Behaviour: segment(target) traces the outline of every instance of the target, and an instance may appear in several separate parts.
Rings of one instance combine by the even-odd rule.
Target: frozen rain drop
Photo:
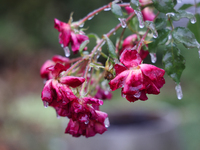
[[[103,10],[105,11],[110,11],[111,9],[112,8],[108,7]]]
[[[110,124],[108,116],[104,121],[104,124],[107,129],[110,125]]]
[[[177,84],[175,88],[177,96],[177,97],[179,100],[182,99],[183,95],[181,85],[179,84]]]
[[[190,19],[190,22],[193,24],[197,23],[196,22],[196,17],[194,17]]]
[[[70,51],[68,47],[64,47],[64,52],[66,57],[69,57],[70,55]]]
[[[83,23],[78,26],[81,28],[84,26],[84,23]]]
[[[134,97],[139,98],[141,96],[141,92],[139,92],[135,94]]]
[[[200,49],[198,50],[199,56],[200,59]]]
[[[139,22],[139,26],[140,28],[144,28],[144,22],[143,17],[141,11],[138,11],[134,10],[135,13],[137,17]]]
[[[87,19],[89,20],[93,19],[93,17],[95,16],[92,16]]]
[[[168,17],[172,17],[176,15],[173,13],[167,13],[166,16]]]
[[[126,28],[127,24],[126,23],[126,19],[124,18],[118,18],[119,22],[120,21],[122,28]]]
[[[177,3],[182,3],[182,0],[177,0]]]
[[[44,101],[43,100],[44,107],[47,108],[49,104],[48,102]]]
[[[156,63],[157,60],[156,53],[150,53],[151,61],[152,63]]]

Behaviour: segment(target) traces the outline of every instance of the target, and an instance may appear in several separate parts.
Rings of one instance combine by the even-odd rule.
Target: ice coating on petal
[[[123,51],[120,57],[120,62],[124,64],[127,68],[138,66],[140,63],[141,65],[142,60],[137,51],[135,50],[129,50],[127,49]]]
[[[41,98],[43,101],[50,102],[53,100],[52,93],[52,80],[48,80],[45,85],[41,94]]]
[[[61,78],[60,77],[60,82],[64,84],[68,84],[66,85],[70,86],[74,88],[80,86],[85,80],[85,78],[81,77],[70,76],[66,76]]]
[[[151,80],[155,80],[160,77],[163,77],[165,73],[165,70],[159,68],[153,65],[147,64],[141,64],[140,67],[141,69],[143,74],[151,79]]]

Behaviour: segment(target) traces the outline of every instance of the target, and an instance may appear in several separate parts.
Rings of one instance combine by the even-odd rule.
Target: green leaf
[[[152,0],[153,2],[154,7],[159,11],[165,13],[171,12],[175,12],[174,7],[176,5],[176,1],[174,0]]]
[[[82,42],[79,48],[79,52],[82,53],[83,50],[90,41],[88,40],[84,40],[86,41]]]
[[[95,63],[90,63],[89,66],[95,68],[97,70],[101,69],[100,68],[104,69],[105,67],[101,65],[103,64]]]
[[[166,27],[168,18],[166,16],[164,13],[159,13],[159,14],[156,19],[154,23],[155,23],[155,26],[157,30],[162,29],[165,27]]]
[[[139,4],[139,0],[130,0],[130,4],[133,9],[138,11],[139,10],[140,10]]]
[[[198,2],[196,6],[199,7],[200,7],[200,1],[199,4]]]
[[[88,38],[94,38],[98,40],[100,39],[97,34],[93,33],[89,33],[91,34],[87,34]]]
[[[110,39],[105,35],[103,36],[105,37],[107,44],[109,53],[112,58],[117,58],[117,56],[115,52],[115,47]]]
[[[184,4],[178,9],[181,10],[185,10],[193,6],[192,4]]]
[[[154,53],[156,52],[158,44],[159,45],[164,45],[168,40],[168,36],[170,32],[170,30],[168,29],[164,29],[156,31],[158,32],[158,37],[157,38],[153,38],[152,40],[153,42],[149,44],[148,43],[149,52]]]
[[[196,19],[196,23],[194,24],[193,25],[190,21],[187,26],[194,34],[198,42],[200,42],[200,28],[199,30],[200,24],[200,14],[197,14],[195,15]]]
[[[119,17],[123,17],[123,15],[122,10],[120,6],[114,2],[113,2],[111,6],[111,10],[119,19]]]
[[[181,43],[187,48],[192,48],[199,47],[199,44],[196,39],[194,34],[187,28],[183,27],[176,27],[172,32],[172,36],[176,43]]]
[[[195,19],[195,17],[193,13],[188,12],[184,10],[178,10],[175,14],[174,12],[174,16],[171,16],[171,19],[177,21],[181,19],[182,18],[186,18],[190,19],[190,21],[196,20]]]
[[[166,72],[177,84],[180,83],[180,78],[184,69],[185,69],[185,60],[183,56],[181,54],[180,56],[180,51],[177,47],[176,45],[171,43],[171,44],[168,45],[164,50],[163,62],[164,68]]]

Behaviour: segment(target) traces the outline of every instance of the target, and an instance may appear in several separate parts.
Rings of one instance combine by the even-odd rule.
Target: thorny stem
[[[90,65],[89,67],[90,62],[91,64],[92,58],[95,54],[98,49],[105,41],[104,36],[99,42],[93,49],[90,55],[89,54],[90,60],[89,58],[88,64],[85,71],[84,77],[87,81],[87,75],[89,71]],[[108,37],[109,37],[121,27],[121,23],[119,23],[116,27],[110,30],[106,35]],[[84,92],[85,87],[86,85],[86,83],[85,81],[82,85],[81,90],[81,94],[85,93]],[[134,15],[135,17],[135,13],[131,13],[127,19],[126,20],[127,23]]]
[[[146,37],[149,31],[149,27],[146,32],[140,40],[137,45],[137,52],[140,53],[141,48]]]
[[[116,54],[118,54],[120,43],[123,37],[124,33],[126,29],[127,28],[123,28],[123,30],[120,36],[120,38],[116,46],[116,52],[115,50]]]
[[[111,8],[112,2],[110,2],[110,3],[99,8],[89,13],[89,14],[79,21],[78,22],[78,23],[73,26],[79,26],[89,19],[91,17],[107,8]],[[147,2],[149,3],[141,3],[140,6],[142,7],[146,7],[152,4],[152,2]],[[122,3],[117,5],[120,5],[118,6],[125,7],[130,6],[130,3]]]

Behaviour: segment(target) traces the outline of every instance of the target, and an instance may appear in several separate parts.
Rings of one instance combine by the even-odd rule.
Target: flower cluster
[[[57,55],[50,60],[46,61],[41,68],[40,73],[41,77],[45,79],[45,84],[41,94],[41,98],[45,107],[50,106],[54,108],[58,116],[62,117],[66,117],[70,120],[64,132],[76,137],[82,136],[91,137],[95,135],[104,133],[109,125],[108,115],[104,112],[100,111],[100,106],[103,105],[104,100],[113,98],[111,92],[121,88],[121,95],[130,102],[134,102],[138,100],[144,101],[148,99],[148,94],[159,94],[161,89],[165,83],[164,75],[165,71],[178,84],[175,88],[179,99],[183,98],[180,83],[180,77],[185,65],[184,57],[180,53],[177,44],[181,43],[188,48],[195,47],[199,48],[200,45],[193,34],[187,28],[179,27],[174,28],[173,21],[185,16],[194,17],[190,14],[182,10],[178,11],[174,10],[174,6],[176,2],[159,4],[158,2],[152,2],[148,0],[144,0],[130,1],[130,3],[120,3],[120,1],[114,0],[114,1],[93,11],[82,19],[76,22],[72,22],[72,15],[68,23],[61,22],[57,19],[54,20],[54,28],[58,30],[59,34],[59,42],[65,51],[71,49],[73,53],[80,56],[69,58]],[[120,22],[106,34],[100,38],[97,34],[86,35],[83,31],[87,29],[80,29],[84,23],[92,18],[103,10],[107,11],[111,9]],[[144,63],[143,60],[150,54],[153,64],[156,59],[156,51],[159,45],[163,47],[163,59],[164,69],[159,68],[151,64]],[[116,45],[110,40],[110,36],[115,34],[122,26],[122,31],[116,39]],[[87,44],[90,44],[90,38],[96,39],[96,44],[92,50]],[[105,52],[103,45],[107,42],[108,51]],[[134,18],[138,19],[139,27],[135,27],[136,20]],[[121,7],[125,7],[126,14]],[[124,37],[128,29],[128,36]],[[99,57],[105,58],[99,61]],[[157,10],[153,12],[153,7]],[[159,29],[158,33],[155,29]],[[171,13],[176,11],[176,14]],[[183,34],[185,31],[187,35]],[[127,18],[124,17],[128,14]],[[157,12],[155,16],[154,12]]]
[[[54,19],[54,28],[58,30],[60,32],[59,37],[59,42],[62,46],[63,47],[68,47],[71,42],[71,48],[75,55],[78,52],[81,44],[83,42],[86,40],[89,40],[89,38],[85,35],[83,31],[76,31],[76,30],[72,28],[70,23],[66,23],[62,22],[57,19]],[[86,47],[83,49],[85,50],[88,48]],[[79,33],[76,34],[75,31]]]
[[[133,102],[139,99],[142,100],[146,100],[148,99],[146,95],[147,94],[159,94],[160,92],[160,88],[164,85],[165,81],[163,77],[165,73],[165,71],[164,70],[149,64],[141,64],[142,60],[141,58],[136,50],[131,50],[127,49],[122,52],[120,59],[121,64],[115,64],[114,68],[115,68],[116,73],[116,77],[109,82],[110,87],[113,91],[119,88],[122,88],[122,96],[126,98],[128,101]]]

